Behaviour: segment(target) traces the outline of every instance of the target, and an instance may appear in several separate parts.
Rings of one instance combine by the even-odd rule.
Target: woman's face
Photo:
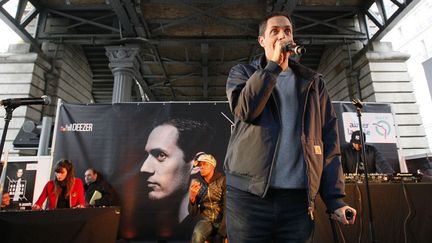
[[[57,172],[56,170],[55,175],[56,177],[59,182],[64,181],[67,176],[67,170],[64,168],[59,168],[61,169]]]

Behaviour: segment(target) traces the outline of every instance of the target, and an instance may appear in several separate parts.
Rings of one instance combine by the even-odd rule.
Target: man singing
[[[292,21],[289,16],[279,13],[273,13],[260,24],[258,42],[264,49],[265,55],[251,64],[238,64],[231,69],[227,82],[227,95],[230,107],[235,119],[235,124],[230,140],[225,161],[225,169],[227,180],[227,221],[228,241],[237,243],[268,242],[305,242],[310,238],[313,227],[315,200],[319,192],[328,209],[332,214],[332,218],[344,224],[354,224],[356,211],[343,202],[344,192],[344,183],[340,157],[336,116],[321,75],[290,59],[292,52],[282,50],[286,46],[294,46]],[[352,211],[353,217],[348,220],[345,216],[347,210]]]

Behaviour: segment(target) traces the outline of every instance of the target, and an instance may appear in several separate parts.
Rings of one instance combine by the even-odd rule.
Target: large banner
[[[187,209],[188,197],[187,193],[190,179],[195,176],[191,161],[196,153],[202,151],[213,154],[217,160],[217,169],[222,172],[223,162],[230,134],[232,116],[227,103],[130,103],[99,105],[84,105],[62,104],[59,109],[54,156],[54,162],[62,158],[69,159],[74,163],[76,176],[84,180],[84,173],[87,168],[93,167],[101,172],[106,180],[113,186],[120,198],[122,210],[121,215],[120,237],[127,239],[190,239],[194,220],[188,214]]]
[[[400,172],[399,161],[397,149],[396,128],[390,104],[381,103],[364,103],[362,111],[362,129],[366,136],[366,143],[374,145],[383,155],[396,172]],[[353,132],[359,130],[359,123],[356,111],[356,107],[349,102],[333,102],[333,105],[337,114],[339,123],[339,131],[341,148],[348,146]]]

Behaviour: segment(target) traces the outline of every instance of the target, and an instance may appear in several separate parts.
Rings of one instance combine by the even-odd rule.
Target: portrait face
[[[10,197],[9,192],[8,194],[7,192],[3,194],[2,197],[2,205],[8,206],[10,203]]]
[[[293,38],[292,25],[289,20],[289,19],[284,16],[275,16],[267,20],[266,28],[263,36],[259,36],[258,39],[259,44],[264,48],[265,54],[268,60],[272,58],[275,48],[276,41],[279,39],[285,41],[283,42],[289,43],[293,42]]]
[[[215,167],[211,164],[207,162],[202,161],[198,163],[198,167],[200,168],[200,173],[202,177],[205,177],[209,175],[214,171]]]
[[[171,125],[166,124],[164,125],[160,125],[153,129],[148,138],[145,149],[148,155],[143,163],[140,171],[145,173],[148,176],[147,181],[147,186],[149,190],[148,199],[155,200],[163,199],[178,191],[186,191],[189,181],[192,164],[192,161],[185,162],[183,151],[178,147],[177,142],[179,137],[179,133],[177,128]]]
[[[94,171],[90,169],[85,172],[85,180],[86,184],[90,184],[96,181],[97,177],[97,174],[93,172]]]
[[[17,176],[17,178],[21,178],[23,174],[23,169],[18,169],[16,174]]]
[[[65,179],[67,176],[67,170],[64,168],[60,168],[58,172],[57,170],[55,173],[55,175],[57,179],[57,181],[61,182],[61,181],[65,180]]]

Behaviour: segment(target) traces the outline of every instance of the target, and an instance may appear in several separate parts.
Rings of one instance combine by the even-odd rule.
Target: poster
[[[395,172],[400,172],[399,158],[397,142],[397,133],[391,106],[391,104],[381,103],[363,103],[363,107],[361,115],[362,121],[362,129],[366,136],[366,143],[374,146],[384,157],[391,166]],[[332,102],[335,109],[338,120],[339,134],[341,148],[348,146],[351,139],[351,134],[355,131],[359,130],[359,123],[355,106],[350,102]]]
[[[217,170],[223,172],[223,164],[233,119],[226,102],[214,102],[170,103],[150,102],[148,103],[132,103],[83,105],[64,104],[59,108],[54,155],[54,162],[63,159],[69,159],[74,163],[76,176],[84,180],[84,174],[87,168],[94,168],[101,172],[107,182],[111,184],[119,196],[122,209],[121,214],[121,224],[119,233],[121,238],[134,240],[167,239],[189,240],[196,219],[189,217],[187,210],[189,182],[196,176],[192,169],[192,161],[196,153],[203,151],[214,155],[217,161]]]
[[[9,162],[6,172],[6,181],[4,190],[9,192],[10,197],[12,202],[19,204],[20,208],[25,209],[29,209],[32,205],[34,188],[36,176],[36,169],[37,161],[24,161],[22,162],[15,162],[13,163]]]
[[[31,209],[31,207],[37,199],[43,187],[49,179],[51,162],[51,156],[21,156],[19,157],[8,157],[5,174],[3,181],[3,190],[9,193],[11,202],[19,205],[20,209]]]

